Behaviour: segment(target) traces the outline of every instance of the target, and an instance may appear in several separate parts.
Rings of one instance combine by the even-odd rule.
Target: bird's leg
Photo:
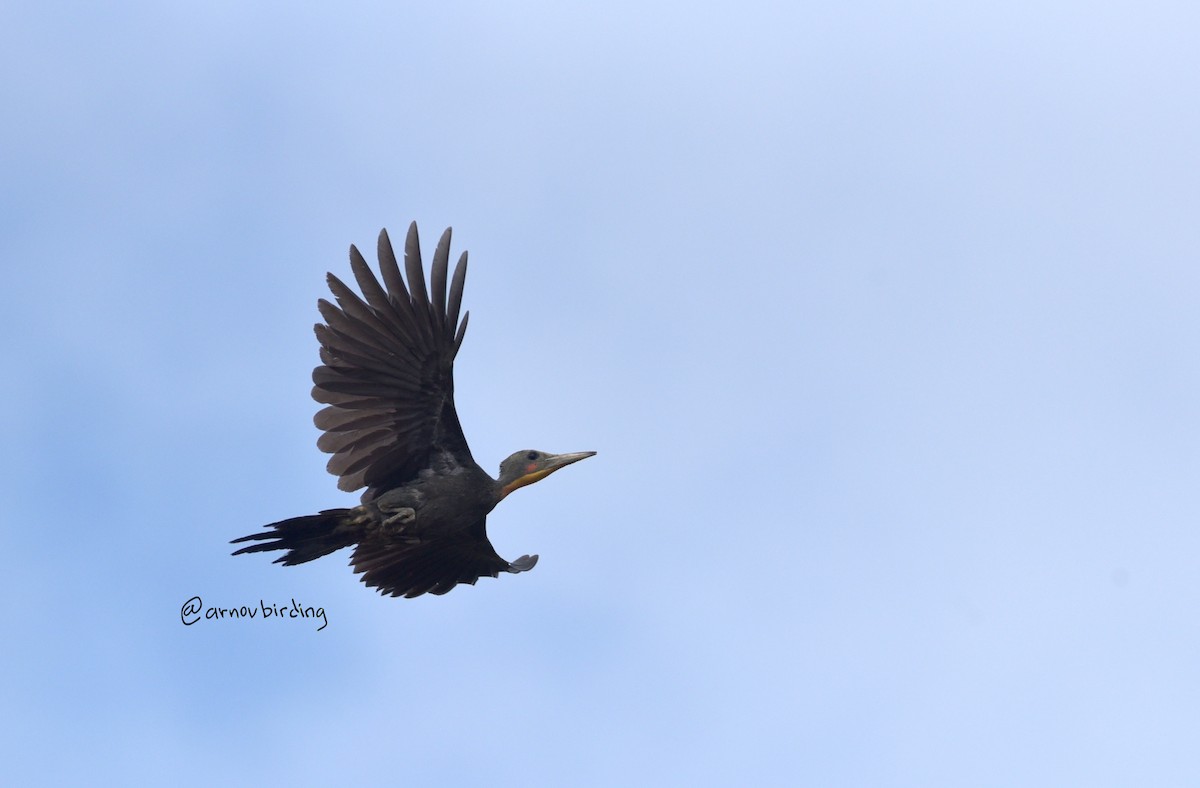
[[[403,506],[395,502],[390,503],[377,501],[360,505],[351,509],[343,523],[345,527],[352,531],[357,539],[372,537],[382,537],[389,540],[398,539],[408,542],[420,541],[404,533],[406,527],[416,519],[415,509]]]
[[[380,514],[384,517],[379,529],[389,536],[401,536],[407,525],[415,521],[417,515],[414,508],[383,502],[378,504]]]
[[[408,507],[402,507],[387,515],[381,524],[385,527],[399,527],[414,521],[415,519],[415,510]]]
[[[355,507],[350,510],[347,517],[338,523],[338,529],[351,532],[356,534],[370,528],[376,517],[367,506],[360,505]]]

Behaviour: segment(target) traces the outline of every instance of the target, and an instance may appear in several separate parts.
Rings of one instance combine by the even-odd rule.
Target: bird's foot
[[[415,509],[407,507],[403,507],[392,510],[388,510],[383,513],[386,515],[382,523],[382,529],[385,531],[393,531],[398,532],[402,530],[404,526],[415,520]]]

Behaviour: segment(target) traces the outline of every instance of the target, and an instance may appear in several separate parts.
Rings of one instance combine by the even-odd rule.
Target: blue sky
[[[1195,7],[1184,3],[493,4],[295,5],[12,3],[0,8],[0,254],[7,286],[2,555],[1,774],[5,783],[329,784],[1007,786],[1183,786],[1200,782],[1200,497],[1197,492],[1200,383],[1200,65]],[[309,377],[325,271],[348,274],[347,245],[370,249],[381,226],[399,237],[415,218],[429,248],[445,225],[472,257],[465,298],[472,322],[456,368],[458,409],[477,461],[491,472],[516,448],[600,453],[505,501],[488,522],[501,555],[541,554],[536,570],[417,600],[383,599],[358,583],[341,555],[286,570],[259,556],[230,558],[228,541],[270,521],[346,504],[315,445]],[[180,621],[179,606],[196,594],[212,607],[298,602],[326,609],[327,629],[292,620]]]

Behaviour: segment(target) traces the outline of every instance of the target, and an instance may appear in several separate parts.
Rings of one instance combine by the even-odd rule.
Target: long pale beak
[[[570,453],[555,455],[545,455],[537,463],[537,467],[506,486],[502,490],[501,497],[506,496],[516,489],[539,481],[559,469],[568,465],[595,455],[594,451]]]
[[[568,465],[590,457],[597,454],[593,451],[589,451],[546,456],[543,461],[545,464],[545,475]]]

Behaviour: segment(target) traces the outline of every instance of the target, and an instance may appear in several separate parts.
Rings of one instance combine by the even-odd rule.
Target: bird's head
[[[541,480],[555,471],[565,466],[595,455],[595,451],[560,454],[552,454],[535,450],[522,450],[511,455],[501,463],[498,483],[501,499],[514,490]]]

